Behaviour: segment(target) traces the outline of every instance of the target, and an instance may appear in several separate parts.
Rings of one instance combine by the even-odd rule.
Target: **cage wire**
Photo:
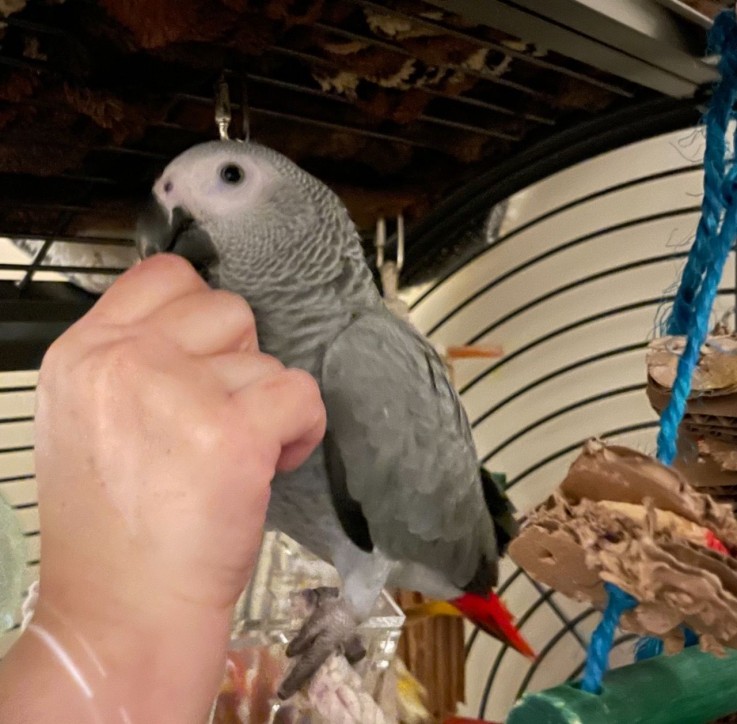
[[[584,439],[592,433],[651,452],[658,420],[645,401],[644,346],[654,332],[656,315],[685,258],[688,246],[671,244],[673,239],[688,239],[699,215],[700,141],[687,129],[625,146],[529,184],[493,203],[493,213],[470,232],[477,249],[449,274],[432,272],[433,281],[406,292],[414,323],[439,345],[488,343],[504,345],[503,359],[467,361],[456,369],[456,378],[484,464],[507,474],[509,493],[520,511],[538,502],[554,487]],[[422,161],[417,170],[440,166],[459,149],[487,144],[478,160],[499,162],[566,124],[657,95],[650,90],[555,52],[541,53],[520,38],[462,26],[428,12],[419,18],[382,2],[345,0],[362,18],[348,28],[323,18],[311,24],[309,43],[290,34],[267,46],[251,67],[226,67],[225,78],[248,84],[249,127],[257,138],[271,124],[361,140],[369,155],[379,147],[410,149]],[[172,71],[163,77],[170,113],[150,123],[138,141],[86,143],[81,165],[41,176],[0,171],[0,319],[8,333],[0,358],[0,495],[12,508],[25,542],[23,592],[39,577],[40,539],[33,462],[33,400],[39,351],[137,259],[127,217],[100,223],[100,200],[128,196],[131,186],[141,195],[164,165],[183,148],[212,136],[192,120],[203,106],[212,106],[211,90],[223,69],[219,66],[187,78]],[[474,630],[467,638],[467,714],[500,720],[519,694],[581,675],[587,641],[597,620],[592,609],[572,603],[536,583],[506,561],[499,590],[540,655],[532,665]],[[367,123],[357,91],[336,86],[342,61],[319,48],[323,38],[336,44],[355,45],[410,64],[417,82],[389,86],[397,96],[411,91],[425,99],[424,110],[405,124],[390,118]],[[23,48],[78,42],[68,27],[59,28],[43,13],[30,18],[20,13],[7,17],[0,66],[48,79],[65,70],[53,67],[53,52],[29,57]],[[418,47],[386,29],[404,24],[432,36],[450,38],[468,51],[468,58],[433,69]],[[736,267],[733,254],[719,292],[719,314],[734,305]],[[623,635],[615,642],[614,664],[631,661],[632,635]],[[0,641],[1,656],[19,633],[20,609]],[[389,80],[357,77],[357,86],[378,94]],[[445,234],[451,248],[468,229],[460,227]],[[598,110],[579,101],[588,91],[601,101]],[[444,248],[436,255],[439,269],[455,252]],[[453,88],[453,79],[472,79],[468,89]],[[475,55],[484,59],[479,66],[467,61]]]

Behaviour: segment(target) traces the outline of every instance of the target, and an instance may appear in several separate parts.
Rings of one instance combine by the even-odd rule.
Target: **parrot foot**
[[[306,590],[300,593],[300,602],[309,614],[301,629],[287,647],[286,653],[289,658],[295,658],[295,663],[279,688],[277,695],[282,700],[288,699],[310,680],[332,653],[342,653],[350,664],[355,664],[366,656],[366,651],[356,631],[358,623],[337,588],[327,587]]]

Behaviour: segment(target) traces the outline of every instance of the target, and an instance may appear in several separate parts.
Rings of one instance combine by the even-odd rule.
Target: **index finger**
[[[208,286],[187,261],[180,257],[170,254],[157,254],[136,265],[122,274],[93,307],[89,316],[101,315],[118,324],[133,323],[142,320],[161,307],[184,296],[205,290]]]

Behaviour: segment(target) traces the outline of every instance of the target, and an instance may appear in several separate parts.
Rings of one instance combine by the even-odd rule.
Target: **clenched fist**
[[[117,709],[133,721],[198,721],[205,716],[220,680],[232,607],[248,579],[260,541],[271,481],[276,471],[299,466],[324,434],[325,414],[315,381],[303,371],[285,369],[277,360],[259,352],[253,316],[245,301],[231,294],[209,289],[184,260],[160,254],[125,273],[85,316],[52,345],[42,365],[37,393],[36,458],[42,537],[40,598],[35,619],[0,671],[0,702],[5,691],[3,678],[24,655],[54,660],[54,642],[60,646],[87,683],[103,721],[114,721],[106,710]],[[169,713],[160,712],[156,687],[179,702]],[[141,666],[148,690],[139,693],[130,677]],[[0,703],[0,720],[13,723],[5,714]]]

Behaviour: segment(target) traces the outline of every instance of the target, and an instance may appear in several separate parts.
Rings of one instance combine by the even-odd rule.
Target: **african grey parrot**
[[[498,557],[514,526],[507,501],[486,472],[480,473],[468,420],[435,350],[417,331],[386,309],[364,257],[357,232],[343,204],[330,189],[283,156],[259,144],[217,140],[193,147],[172,161],[154,185],[154,201],[139,223],[138,246],[143,257],[165,250],[185,256],[213,286],[242,295],[254,310],[261,349],[286,365],[305,369],[318,380],[327,412],[327,432],[321,445],[296,472],[277,475],[272,484],[267,522],[336,567],[343,581],[343,596],[324,595],[287,652],[302,659],[281,687],[280,695],[287,698],[338,648],[357,658],[355,628],[369,613],[384,586],[416,590],[432,597],[449,600],[488,631],[528,655],[532,655],[498,598],[490,592],[497,579]]]

